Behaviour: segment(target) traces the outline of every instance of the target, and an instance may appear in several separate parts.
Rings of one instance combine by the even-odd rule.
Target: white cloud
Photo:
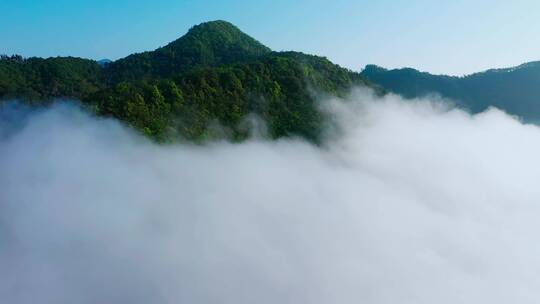
[[[326,109],[333,114],[341,129],[340,137],[332,136],[322,148],[297,140],[266,141],[258,139],[239,144],[220,142],[203,146],[183,145],[161,146],[149,142],[113,121],[93,118],[69,106],[58,106],[25,116],[25,126],[15,131],[2,124],[0,150],[0,303],[209,303],[537,303],[540,298],[540,244],[538,235],[540,210],[540,128],[523,124],[495,109],[475,116],[426,100],[405,101],[391,95],[379,100],[364,92],[356,92],[348,102],[326,101]]]

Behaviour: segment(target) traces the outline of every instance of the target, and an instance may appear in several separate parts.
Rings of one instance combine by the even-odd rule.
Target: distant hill
[[[491,106],[499,108],[511,114],[516,115],[527,121],[534,122],[540,122],[540,60],[505,69],[494,69],[461,77],[457,77],[441,75],[434,75],[409,68],[388,70],[374,65],[367,65],[361,74],[375,83],[380,85],[389,91],[399,94],[407,98],[420,97],[435,93],[454,100],[459,105],[474,113],[482,111]]]
[[[108,59],[100,59],[102,60],[98,60],[97,63],[101,66],[103,67],[113,62],[112,60]]]
[[[361,75],[334,64],[325,58],[294,52],[274,52],[226,21],[211,21],[193,27],[184,36],[156,50],[132,55],[116,61],[107,63],[71,57],[25,59],[19,56],[4,56],[0,58],[0,99],[16,98],[32,103],[42,104],[59,97],[77,98],[98,114],[118,118],[156,140],[168,140],[178,136],[197,141],[224,135],[233,140],[241,140],[248,135],[249,129],[246,125],[247,116],[253,113],[264,119],[268,126],[269,135],[274,138],[295,135],[317,142],[323,124],[323,120],[315,102],[314,94],[342,95],[352,86],[367,86],[379,90]]]

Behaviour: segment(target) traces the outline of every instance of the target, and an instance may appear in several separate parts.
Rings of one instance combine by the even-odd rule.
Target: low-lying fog
[[[474,116],[430,100],[404,101],[394,95],[376,99],[368,92],[357,91],[347,102],[324,101],[324,109],[338,121],[339,131],[330,135],[321,148],[297,139],[272,140],[254,139],[241,144],[221,142],[199,146],[183,144],[161,146],[150,142],[115,121],[92,117],[72,105],[57,105],[45,110],[29,111],[13,103],[2,107],[0,129],[0,303],[273,303],[427,303],[536,303],[540,302],[540,127],[524,124],[495,109]]]

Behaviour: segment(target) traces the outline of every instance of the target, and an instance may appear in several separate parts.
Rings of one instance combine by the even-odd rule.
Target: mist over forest
[[[535,238],[540,193],[536,187],[540,132],[539,127],[522,123],[495,108],[474,116],[437,100],[405,101],[394,94],[381,98],[363,89],[342,100],[324,100],[324,110],[333,120],[333,130],[319,146],[299,138],[274,140],[259,136],[237,144],[224,140],[200,145],[155,143],[115,120],[98,118],[69,103],[29,112],[15,103],[2,106],[2,117],[19,117],[1,126],[0,162],[1,202],[0,297],[11,303],[31,303],[38,297],[42,303],[148,302],[233,303],[330,303],[384,303],[406,301],[418,303],[454,303],[472,299],[480,302],[503,303],[514,300],[532,304],[538,296],[536,272],[540,266]]]
[[[349,303],[539,303],[540,250],[538,239],[540,160],[539,94],[540,66],[534,63],[459,77],[426,74],[412,69],[389,70],[370,64],[362,72],[346,69],[323,57],[291,51],[273,51],[227,21],[212,21],[193,26],[184,36],[156,50],[133,54],[113,62],[70,57],[41,58],[3,55],[0,59],[0,276],[0,303]]]

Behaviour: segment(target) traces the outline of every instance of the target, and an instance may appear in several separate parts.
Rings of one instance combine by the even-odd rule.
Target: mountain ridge
[[[490,107],[496,107],[529,122],[540,122],[540,61],[531,61],[514,67],[493,69],[461,76],[435,75],[410,68],[392,69],[387,69],[374,65],[367,65],[361,73],[365,77],[389,91],[400,95],[406,98],[420,98],[434,93],[453,100],[457,105],[474,113],[483,111]]]
[[[223,135],[232,140],[241,140],[250,135],[245,120],[254,113],[268,124],[268,135],[272,138],[299,136],[317,143],[324,123],[324,115],[317,110],[316,95],[343,96],[354,86],[368,87],[379,93],[393,92],[408,98],[422,97],[434,93],[453,100],[461,107],[477,114],[492,105],[532,123],[540,120],[540,62],[530,62],[511,68],[489,70],[461,77],[431,74],[408,68],[390,70],[370,64],[360,73],[341,67],[324,57],[295,52],[279,52],[273,51],[228,22],[219,20],[202,23],[191,28],[185,35],[155,50],[130,55],[117,61],[105,63],[77,57],[26,58],[6,55],[0,56],[0,99],[18,99],[31,104],[46,105],[56,98],[78,99],[89,109],[98,115],[116,118],[150,137],[160,141],[168,141],[177,138],[198,141],[219,137]],[[220,125],[220,130],[216,131],[215,125]]]
[[[434,76],[448,77],[459,78],[468,77],[476,74],[480,74],[488,72],[506,72],[513,71],[526,68],[535,68],[540,67],[540,60],[534,60],[532,61],[524,62],[520,64],[513,66],[506,67],[492,68],[487,69],[462,75],[452,75],[441,73],[433,73],[426,71],[420,70],[416,68],[411,67],[389,68],[384,67],[376,64],[366,64],[361,71],[362,72],[365,70],[378,70],[387,72],[390,71],[401,71],[405,70],[424,74],[428,74]]]

